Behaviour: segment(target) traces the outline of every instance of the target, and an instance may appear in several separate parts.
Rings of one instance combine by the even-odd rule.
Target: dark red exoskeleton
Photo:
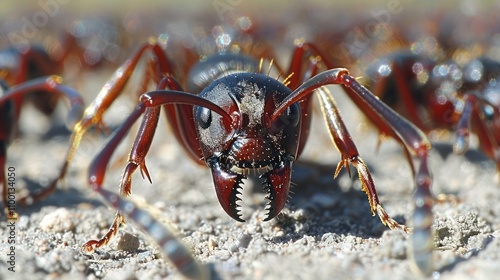
[[[48,115],[52,114],[62,96],[70,103],[71,107],[67,124],[70,129],[81,117],[83,113],[83,99],[74,89],[61,84],[63,79],[58,75],[64,75],[68,64],[80,70],[85,69],[94,69],[103,64],[104,58],[95,54],[96,50],[81,43],[88,40],[89,34],[82,34],[81,29],[79,34],[64,31],[61,39],[50,42],[48,47],[37,44],[29,44],[27,40],[17,40],[19,44],[0,51],[0,80],[2,84],[2,95],[0,95],[0,155],[1,169],[3,170],[6,160],[8,143],[16,136],[17,122],[22,112],[22,107],[26,102],[30,102],[42,113]],[[64,163],[57,178],[50,183],[47,187],[28,194],[19,199],[20,204],[29,204],[45,198],[55,191],[59,180],[64,177],[68,166]],[[80,22],[72,24],[84,29],[88,29],[89,22],[80,21]],[[3,183],[3,203],[7,201],[6,183]],[[5,176],[3,172],[0,181],[5,181]],[[100,28],[104,29],[102,23]]]
[[[473,59],[463,66],[453,61],[437,62],[424,56],[407,51],[399,51],[379,59],[368,68],[367,75],[370,79],[369,84],[375,95],[379,96],[381,100],[403,115],[425,132],[429,134],[434,131],[444,130],[451,131],[455,134],[455,142],[452,148],[456,154],[464,154],[469,147],[469,137],[472,132],[477,136],[479,143],[479,149],[494,161],[500,171],[500,136],[498,132],[500,128],[500,118],[498,90],[498,82],[500,78],[500,63],[484,56]],[[388,134],[382,128],[381,134]]]
[[[401,45],[392,46],[395,50],[385,54],[371,53],[375,58],[371,64],[363,64],[365,78],[363,83],[386,104],[414,124],[434,141],[445,135],[454,135],[455,139],[453,149],[456,154],[464,154],[469,147],[469,135],[476,134],[478,141],[478,148],[494,161],[500,171],[500,134],[500,118],[498,90],[500,63],[485,56],[478,55],[474,46],[460,47],[447,42],[441,37],[425,33],[414,42],[395,37],[395,41],[406,42]],[[414,233],[413,254],[420,270],[429,274],[432,269],[428,256],[434,248],[432,238],[428,238],[431,231],[432,221],[431,205],[434,198],[430,191],[417,188],[414,199],[415,203],[414,219],[420,219],[422,227],[415,226]],[[364,111],[368,118],[380,132],[382,136],[394,137],[393,133],[375,113],[368,111]],[[359,107],[365,102],[356,96],[350,95],[350,97]],[[395,24],[390,26],[404,35],[409,33]],[[439,195],[437,201],[452,199],[456,201],[454,197]],[[440,49],[444,45],[447,49]]]

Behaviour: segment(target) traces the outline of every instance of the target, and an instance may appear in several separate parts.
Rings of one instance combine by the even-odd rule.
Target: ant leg
[[[352,89],[342,83],[341,85],[348,94],[349,98],[362,110],[365,115],[378,129],[381,136],[377,145],[377,148],[380,144],[380,139],[382,139],[386,136],[394,139],[402,145],[406,157],[414,176],[415,176],[415,169],[410,151],[405,144],[395,132],[378,113],[368,106],[361,97],[354,93],[348,91],[352,91]],[[297,53],[305,53],[305,51],[309,51],[319,56],[324,63],[327,69],[334,69],[335,65],[313,44],[309,43],[304,43],[298,47]],[[380,82],[374,92],[375,95],[380,97],[381,93],[385,87],[386,82],[385,80]],[[406,98],[404,94],[403,96],[411,105],[410,95]]]
[[[417,270],[422,273],[427,275],[432,272],[432,259],[433,241],[431,229],[433,218],[432,210],[433,198],[430,188],[432,180],[429,168],[427,162],[428,155],[431,145],[425,134],[415,126],[399,115],[381,101],[367,89],[358,83],[354,77],[350,76],[348,70],[343,68],[338,68],[325,71],[315,76],[304,83],[296,89],[286,98],[280,103],[270,117],[270,121],[274,120],[288,107],[292,104],[306,97],[316,89],[325,85],[336,84],[340,84],[351,90],[344,91],[350,96],[353,96],[361,99],[366,106],[362,108],[365,112],[370,111],[377,114],[398,140],[403,143],[407,150],[418,159],[419,167],[415,174],[416,188],[413,199],[414,205],[413,221],[414,231],[412,238],[413,248],[410,252]]]
[[[431,190],[432,181],[430,172],[427,161],[428,155],[431,145],[424,133],[415,126],[400,116],[381,101],[368,90],[357,82],[352,76],[346,74],[341,76],[342,83],[353,90],[347,93],[354,93],[363,99],[364,102],[374,111],[382,117],[392,129],[409,152],[417,157],[418,165],[418,169],[415,174],[416,188],[413,196],[414,208],[412,217],[413,233],[411,243],[412,245],[409,253],[412,259],[412,263],[416,272],[427,275],[431,274],[433,267],[433,259],[432,254],[434,247],[433,234],[431,228],[433,221],[433,217],[432,208],[434,199]]]
[[[208,279],[209,272],[207,266],[201,264],[193,257],[188,249],[177,237],[178,233],[173,228],[169,226],[167,221],[163,222],[158,217],[160,213],[152,213],[144,209],[145,205],[139,205],[121,196],[103,189],[98,189],[99,192],[111,206],[119,210],[116,215],[115,220],[106,234],[103,238],[107,241],[112,239],[116,234],[120,225],[124,222],[124,218],[120,211],[129,217],[144,231],[150,233],[153,240],[161,249],[164,252],[163,257],[167,259],[170,263],[176,267],[178,271],[188,279]],[[92,252],[95,248],[99,247],[99,241],[95,240],[91,240],[82,247],[82,251],[86,253]]]
[[[127,196],[131,194],[131,186],[132,176],[136,169],[140,166],[141,175],[146,178],[152,183],[145,161],[145,157],[149,150],[156,130],[160,115],[160,111],[161,107],[157,107],[155,108],[148,108],[145,113],[138,133],[129,156],[128,163],[125,169],[120,182],[120,194]]]
[[[388,215],[381,205],[377,193],[374,183],[368,168],[361,158],[353,141],[341,117],[334,100],[326,88],[321,87],[316,90],[319,94],[321,107],[332,141],[341,155],[341,159],[335,171],[334,178],[336,178],[343,167],[347,168],[350,176],[349,164],[351,164],[357,169],[359,178],[362,185],[362,189],[367,195],[371,210],[373,215],[377,213],[382,223],[392,229],[400,229],[408,233],[408,228],[398,223]]]
[[[125,123],[113,137],[109,143],[113,145],[106,145],[105,149],[94,160],[91,165],[89,174],[95,174],[96,167],[105,169],[110,158],[116,147],[123,138],[133,124],[139,117],[143,109],[139,109],[139,113],[134,112]],[[147,146],[145,154],[150,147],[159,118],[160,107],[154,108],[147,108],[144,117],[138,136],[134,144],[134,148],[138,145],[142,144]],[[94,249],[107,245],[117,233],[120,226],[125,223],[125,217],[120,213],[121,209],[117,211],[117,212],[114,220],[105,235],[98,240],[88,240],[82,247],[82,252],[90,253],[94,251]],[[90,181],[94,181],[93,189],[103,194],[103,190],[100,187],[104,178],[104,172],[101,176],[89,175]],[[130,195],[131,183],[131,173],[129,179],[129,180],[122,179],[120,186],[120,194],[126,196]],[[141,173],[143,170],[151,183],[149,175],[144,162],[142,160],[141,169]],[[132,162],[129,163],[123,177],[130,170]],[[106,158],[102,161],[101,155],[103,153]],[[101,177],[101,182],[97,181]]]
[[[112,136],[103,149],[94,159],[90,165],[88,179],[92,189],[99,192],[105,177],[105,171],[113,153],[121,141],[135,122],[146,109],[146,108],[141,102],[120,127]],[[91,253],[97,248],[107,245],[109,242],[116,234],[120,225],[124,223],[124,219],[120,211],[118,211],[112,224],[104,236],[97,240],[88,240],[82,247],[82,252]]]
[[[303,43],[296,46],[292,58],[289,68],[289,73],[295,73],[290,78],[290,88],[294,89],[300,85],[303,81],[299,80],[302,75],[302,61],[307,54],[318,56],[315,63],[323,62],[327,69],[334,69],[335,65],[313,44],[309,43]],[[378,129],[381,135],[379,140],[387,136],[392,138],[399,142],[402,146],[406,157],[413,173],[415,176],[415,170],[412,159],[411,153],[395,132],[393,130],[383,119],[380,115],[370,108],[363,100],[363,99],[354,93],[350,93],[348,94],[351,99],[363,112],[370,121],[373,122]],[[305,98],[301,100],[301,107],[303,108],[310,103],[310,98]],[[345,85],[341,84],[341,85],[347,93],[352,90]],[[302,142],[298,151],[301,151],[306,141]],[[314,76],[316,73],[317,67],[312,73]],[[377,145],[378,147],[380,144],[380,140]],[[386,83],[380,83],[381,86]]]
[[[136,169],[140,166],[141,175],[146,178],[152,183],[150,176],[145,163],[145,158],[150,148],[160,116],[160,107],[156,107],[154,108],[148,108],[146,111],[128,159],[128,163],[122,176],[120,183],[120,193],[127,196],[131,193],[131,184],[132,176]],[[177,80],[172,77],[167,76],[162,78],[158,86],[158,90],[162,90],[167,87],[176,90],[180,90],[182,89]],[[169,109],[176,110],[176,106],[183,106],[178,104],[165,105],[167,112],[167,116],[175,116],[183,120],[192,120],[192,116],[183,118],[179,114],[186,113],[179,109],[178,113],[174,112],[170,115],[168,114],[169,106],[174,106]],[[173,133],[181,134],[179,131],[179,126],[175,120],[168,120],[175,125],[172,126]],[[186,145],[182,138],[177,140],[183,145]],[[186,111],[192,114],[192,107],[190,106]],[[180,126],[186,127],[190,124],[185,124]]]
[[[147,90],[148,86],[151,81],[157,74],[158,73],[153,73],[155,68],[155,63],[153,59],[149,59],[147,67],[145,67],[141,84],[138,89],[136,95],[139,96],[143,93],[148,91]],[[124,154],[117,157],[116,161],[112,164],[112,168],[120,167],[123,162],[127,162],[127,158],[130,156],[126,154]],[[155,83],[159,83],[157,82],[155,78]],[[132,146],[132,143],[129,144]]]
[[[125,198],[102,189],[102,184],[104,180],[106,170],[112,155],[124,137],[140,116],[149,109],[153,109],[144,119],[142,127],[149,131],[154,129],[155,124],[151,126],[150,122],[154,122],[158,118],[158,114],[154,109],[162,105],[170,103],[196,105],[205,107],[222,116],[224,121],[230,122],[231,118],[223,109],[211,102],[201,97],[188,93],[176,91],[165,91],[159,90],[146,93],[141,96],[140,102],[135,109],[118,129],[114,133],[106,144],[102,151],[95,157],[90,166],[88,178],[91,188],[102,195],[105,200],[118,210],[118,212],[111,226],[103,237],[98,240],[89,240],[82,247],[82,251],[88,253],[92,253],[94,249],[106,245],[116,234],[120,225],[124,223],[124,214],[145,229],[145,231],[151,235],[156,244],[160,244],[165,256],[171,260],[173,264],[177,266],[181,272],[186,271],[186,266],[190,266],[194,261],[190,258],[186,259],[182,256],[179,260],[178,251],[179,241],[173,237],[168,228],[163,224],[158,222],[143,210],[133,204],[128,202]],[[140,137],[137,143],[147,144],[152,142],[153,134],[143,133],[139,133]],[[122,193],[127,194],[123,189]]]
[[[119,227],[123,224],[125,224],[125,220],[123,216],[120,211],[117,211],[117,212],[113,221],[113,222],[110,227],[107,231],[105,235],[98,240],[91,240],[87,241],[84,245],[82,245],[81,251],[84,253],[88,254],[93,253],[95,249],[99,248],[108,244],[114,237],[118,232]]]
[[[161,73],[172,73],[172,69],[169,62],[160,46],[155,42],[150,42],[139,48],[133,56],[122,64],[114,73],[110,79],[106,83],[95,99],[85,110],[83,118],[75,125],[73,134],[71,136],[69,148],[66,154],[66,162],[60,175],[60,179],[64,177],[70,162],[74,156],[77,149],[84,134],[91,126],[96,125],[103,127],[102,116],[122,92],[136,67],[140,59],[147,50],[151,50],[156,58],[156,64],[153,70],[158,75],[153,75],[153,79],[158,82]],[[149,78],[146,74],[145,80],[149,81]],[[148,67],[151,67],[152,63],[148,63]],[[143,81],[143,84],[147,82]]]
[[[424,124],[422,119],[417,111],[416,103],[412,95],[412,91],[410,88],[406,78],[404,77],[403,72],[404,72],[401,68],[401,66],[396,63],[392,63],[392,67],[396,84],[398,90],[398,94],[403,104],[409,120],[418,127],[426,131],[426,127]],[[381,97],[383,92],[382,90],[378,92],[372,92],[377,96]],[[388,77],[384,77],[383,79],[388,79]]]

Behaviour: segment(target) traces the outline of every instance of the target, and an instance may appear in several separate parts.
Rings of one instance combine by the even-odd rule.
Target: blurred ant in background
[[[483,153],[494,161],[500,172],[500,65],[498,51],[498,42],[494,41],[495,24],[487,20],[487,16],[466,17],[453,14],[438,14],[430,21],[421,21],[411,18],[399,18],[397,21],[383,27],[391,36],[385,36],[382,41],[374,39],[369,50],[352,59],[352,63],[356,64],[364,74],[363,83],[387,104],[428,134],[431,139],[436,139],[446,131],[451,131],[456,135],[453,149],[456,154],[464,154],[469,147],[469,137],[471,133],[477,136],[479,148]],[[381,140],[388,132],[380,129]]]
[[[59,75],[71,76],[71,71],[75,75],[80,75],[85,71],[93,70],[114,64],[123,50],[119,43],[120,30],[111,22],[104,19],[88,19],[73,20],[67,30],[63,31],[60,40],[49,34],[41,44],[34,43],[25,38],[18,37],[23,33],[16,32],[16,28],[21,28],[20,23],[15,21],[6,23],[8,32],[7,38],[19,38],[11,42],[16,44],[5,48],[0,53],[0,81],[1,85],[0,106],[1,110],[0,117],[0,183],[3,189],[3,202],[7,207],[8,187],[4,171],[7,158],[7,145],[18,136],[18,122],[25,103],[30,101],[40,113],[49,116],[53,114],[62,96],[69,102],[71,107],[67,123],[70,130],[83,114],[83,98],[72,88],[62,85],[62,79]],[[50,183],[48,187],[22,197],[19,201],[22,204],[28,204],[46,197],[55,191],[58,182],[63,176],[66,170],[64,165],[58,177]],[[39,30],[37,36],[42,36],[45,30]]]

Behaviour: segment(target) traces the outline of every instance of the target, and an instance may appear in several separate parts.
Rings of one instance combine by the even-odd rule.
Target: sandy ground
[[[356,178],[349,178],[345,170],[334,182],[332,175],[339,158],[326,133],[321,118],[316,118],[312,137],[304,155],[305,161],[295,165],[293,195],[281,215],[269,222],[261,222],[264,212],[264,196],[258,182],[247,181],[243,200],[246,223],[235,222],[224,213],[216,198],[209,170],[192,163],[171,136],[164,120],[160,122],[160,129],[147,162],[153,181],[152,185],[137,174],[133,183],[133,196],[160,210],[178,231],[195,257],[210,268],[215,279],[415,279],[411,271],[407,251],[409,235],[398,231],[392,231],[382,225],[377,217],[371,216],[367,200]],[[104,205],[101,199],[86,186],[86,171],[91,159],[102,148],[106,135],[91,130],[85,137],[72,164],[63,188],[44,201],[30,206],[18,207],[20,218],[15,224],[15,272],[8,271],[9,229],[4,219],[0,223],[0,279],[177,279],[181,277],[170,264],[159,258],[160,254],[141,232],[131,223],[120,230],[139,237],[140,248],[129,252],[117,249],[116,242],[90,256],[80,254],[80,247],[86,240],[101,236],[111,224],[115,211]],[[445,202],[435,206],[436,251],[434,257],[437,268],[431,279],[492,279],[500,273],[500,189],[494,164],[474,149],[462,157],[452,154],[450,141],[436,143],[430,157],[434,180],[433,192],[453,195],[459,202]],[[359,111],[340,94],[336,94],[343,114],[364,159],[373,173],[382,203],[389,214],[402,224],[409,220],[413,183],[409,168],[399,147],[392,141],[385,142],[376,153],[376,132],[367,125]],[[28,107],[21,122],[22,136],[10,145],[7,165],[16,168],[16,185],[19,191],[25,187],[32,189],[45,185],[56,175],[66,149],[69,133],[58,120],[47,120]],[[118,156],[108,173],[105,188],[115,191],[124,165]],[[116,105],[108,120],[113,129],[132,105],[124,102]],[[117,154],[125,156],[134,138],[128,137]]]

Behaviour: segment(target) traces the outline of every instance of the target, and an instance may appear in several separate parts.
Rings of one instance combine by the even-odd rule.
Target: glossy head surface
[[[232,124],[224,123],[220,116],[203,107],[194,107],[195,125],[198,133],[200,144],[205,161],[211,169],[218,198],[225,211],[236,220],[243,222],[237,204],[243,179],[250,174],[257,174],[263,179],[264,189],[268,192],[267,221],[277,215],[285,205],[288,195],[290,184],[292,164],[296,156],[300,133],[301,113],[299,104],[293,104],[279,117],[273,122],[268,121],[276,106],[292,91],[278,81],[265,75],[256,73],[236,73],[228,75],[216,80],[203,90],[199,95],[218,105],[232,116]]]

